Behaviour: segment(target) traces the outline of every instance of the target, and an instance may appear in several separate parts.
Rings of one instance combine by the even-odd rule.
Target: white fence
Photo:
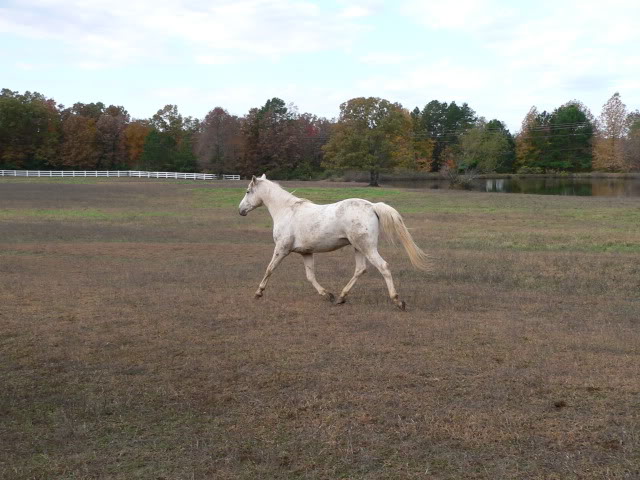
[[[125,177],[148,178],[176,179],[199,180],[215,180],[219,179],[226,180],[240,180],[240,175],[222,175],[197,173],[159,172],[135,171],[52,171],[18,170],[0,170],[0,176],[29,177]]]

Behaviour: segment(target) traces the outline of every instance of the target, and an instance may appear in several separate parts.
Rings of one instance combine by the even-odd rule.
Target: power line
[[[543,125],[536,125],[528,128],[528,130],[560,129],[567,128],[575,128],[592,125],[590,122],[566,122],[568,123],[563,123]],[[467,128],[458,128],[439,131],[438,134],[445,134],[450,133],[463,132],[468,130],[474,127],[473,123]],[[499,127],[485,127],[484,130],[493,131],[506,131],[506,129]]]
[[[584,136],[588,134],[584,133],[573,133],[571,134],[552,134],[538,135],[534,136],[528,135],[518,136],[518,138],[523,139],[534,139],[557,138],[563,137],[580,136]],[[441,143],[450,143],[450,141],[445,140]],[[426,140],[432,137],[424,137]]]
[[[534,132],[538,131],[542,132],[558,130],[575,129],[590,126],[590,124],[586,122],[581,123],[560,125],[553,125],[536,127],[527,129],[528,132]],[[470,127],[466,129],[458,129],[439,132],[435,134],[427,132],[415,133],[411,134],[415,137],[422,136],[432,138],[461,135],[472,129],[474,127]],[[491,132],[505,132],[505,130],[500,128],[486,128],[482,131]]]

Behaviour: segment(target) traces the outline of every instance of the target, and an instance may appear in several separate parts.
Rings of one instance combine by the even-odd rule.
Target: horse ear
[[[251,183],[255,183],[257,179],[253,174],[251,181]]]
[[[265,180],[266,178],[266,174],[263,174],[261,177],[262,180]]]

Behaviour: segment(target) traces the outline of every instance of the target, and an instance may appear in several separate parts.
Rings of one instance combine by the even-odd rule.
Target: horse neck
[[[261,196],[263,202],[269,211],[274,220],[283,212],[292,206],[299,199],[290,193],[274,184],[270,183],[264,186],[264,191]]]

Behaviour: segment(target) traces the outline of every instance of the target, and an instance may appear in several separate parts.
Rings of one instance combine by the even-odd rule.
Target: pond
[[[608,178],[576,177],[513,177],[511,178],[485,178],[475,179],[471,189],[475,191],[553,195],[596,196],[640,197],[640,178],[622,178],[618,177]],[[449,180],[435,178],[420,180],[401,180],[388,178],[380,182],[385,185],[410,188],[451,189]]]

